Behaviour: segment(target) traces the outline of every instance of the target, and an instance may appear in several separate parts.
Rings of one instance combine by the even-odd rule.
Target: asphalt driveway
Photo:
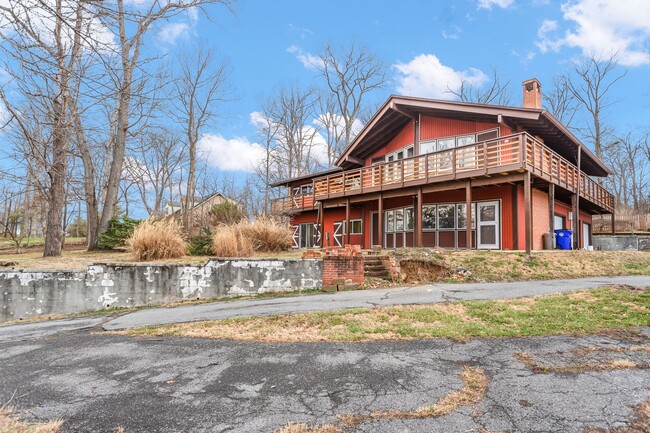
[[[304,422],[312,424],[337,423],[336,415],[349,414],[363,415],[374,411],[409,410],[431,404],[462,386],[459,375],[465,365],[481,369],[488,378],[487,392],[481,401],[436,418],[410,419],[388,419],[362,422],[352,432],[583,432],[588,428],[608,429],[627,425],[635,416],[634,408],[650,397],[650,354],[648,350],[650,328],[644,328],[638,336],[548,337],[517,339],[476,339],[463,344],[442,339],[394,342],[273,344],[181,338],[137,338],[107,334],[98,326],[90,329],[60,330],[56,333],[23,335],[21,339],[0,342],[0,403],[11,401],[27,420],[65,419],[65,432],[114,432],[121,427],[127,432],[273,432],[289,423]],[[551,370],[538,371],[517,358],[522,351]],[[567,367],[578,365],[589,367],[576,372]],[[617,365],[621,368],[599,369],[599,365]]]

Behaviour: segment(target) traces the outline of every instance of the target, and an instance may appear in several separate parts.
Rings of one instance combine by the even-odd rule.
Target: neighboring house
[[[163,209],[164,215],[170,215],[182,209],[182,205],[181,202],[171,201],[167,201],[165,204],[164,211]]]
[[[611,171],[563,125],[542,108],[541,86],[537,78],[523,82],[524,108],[443,101],[409,97],[391,96],[338,159],[335,169],[278,182],[273,185],[287,187],[290,195],[274,202],[275,210],[291,214],[295,248],[350,244],[358,244],[365,248],[378,245],[388,248],[411,246],[516,250],[543,249],[542,235],[556,228],[574,229],[575,247],[590,246],[592,214],[614,214],[614,197],[590,176],[605,177]]]
[[[213,206],[229,201],[233,203],[237,203],[233,200],[226,197],[220,193],[216,193],[204,198],[198,198],[195,205],[189,210],[189,216],[190,228],[186,229],[190,237],[201,235],[204,228],[210,228],[211,224],[211,217],[210,212]],[[176,219],[180,222],[182,222],[182,213],[179,203],[179,208],[169,215]]]

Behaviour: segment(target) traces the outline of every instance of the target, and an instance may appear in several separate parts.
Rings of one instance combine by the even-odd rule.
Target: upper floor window
[[[385,156],[385,162],[391,162],[403,159],[405,158],[409,158],[414,156],[414,148],[412,144],[407,147],[402,148]]]
[[[499,129],[493,129],[491,130],[482,131],[475,134],[467,134],[449,137],[445,137],[431,140],[422,141],[420,144],[420,153],[421,155],[434,152],[448,150],[455,147],[459,147],[473,144],[482,141],[488,140],[499,136]]]
[[[297,187],[296,186],[293,190],[294,196],[308,195],[312,195],[313,193],[313,184],[308,184]]]

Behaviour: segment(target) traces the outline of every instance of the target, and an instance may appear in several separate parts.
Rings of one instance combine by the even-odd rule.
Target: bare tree
[[[604,137],[612,133],[605,125],[604,118],[605,110],[614,103],[609,98],[609,94],[615,84],[627,74],[627,68],[620,73],[617,69],[617,53],[603,58],[590,57],[580,62],[574,64],[573,71],[576,77],[570,76],[564,78],[568,89],[572,95],[579,103],[582,109],[586,110],[590,118],[586,126],[577,128],[584,136],[592,141],[596,155],[601,159],[603,155]]]
[[[558,76],[554,78],[553,87],[550,92],[544,93],[543,99],[548,111],[558,120],[564,125],[568,127],[572,127],[574,118],[578,112],[579,106],[577,101],[574,97],[567,79],[565,76]]]
[[[263,102],[262,114],[258,115],[255,121],[257,129],[257,135],[261,142],[264,152],[263,160],[255,169],[259,185],[264,190],[263,199],[263,208],[262,213],[267,214],[271,212],[271,198],[272,190],[270,186],[272,182],[274,172],[276,172],[274,154],[276,141],[280,125],[271,120],[268,116],[272,102],[269,101],[266,106]]]
[[[0,48],[6,54],[5,69],[10,75],[16,88],[23,98],[22,106],[9,100],[4,90],[0,90],[0,97],[11,116],[12,122],[20,131],[32,152],[41,156],[48,176],[47,195],[47,211],[44,252],[44,256],[60,256],[65,234],[62,227],[65,204],[68,146],[71,133],[69,110],[71,87],[74,71],[81,53],[87,12],[83,1],[57,0],[50,2],[32,0],[6,2],[0,6],[0,20],[5,21],[9,27],[0,32]],[[46,141],[38,141],[32,124],[26,121],[23,112],[27,108],[48,128]]]
[[[197,158],[197,143],[206,125],[217,117],[216,107],[217,103],[223,101],[226,96],[225,82],[227,73],[226,62],[217,63],[212,51],[200,46],[195,52],[187,52],[179,56],[178,61],[180,69],[180,75],[174,84],[175,88],[174,103],[176,119],[185,132],[185,144],[188,150],[187,154],[189,165],[185,197],[182,201],[183,215],[183,224],[186,229],[191,227],[189,210],[195,205]]]
[[[125,183],[135,186],[139,194],[140,201],[145,207],[149,215],[157,218],[162,216],[165,197],[172,201],[175,195],[168,196],[168,191],[173,191],[179,183],[179,174],[184,156],[183,149],[178,146],[178,137],[166,131],[150,131],[139,135],[139,144],[130,151],[125,160]]]
[[[142,47],[144,38],[157,22],[170,18],[192,8],[203,10],[206,5],[220,3],[230,8],[232,0],[191,0],[153,1],[143,10],[139,10],[138,5],[132,6],[130,10],[125,10],[125,0],[117,0],[114,8],[109,5],[104,6],[103,21],[107,27],[113,29],[118,39],[117,53],[119,58],[114,76],[117,102],[112,119],[110,142],[111,146],[110,165],[104,190],[102,209],[98,232],[103,233],[108,229],[110,221],[114,214],[118,199],[119,186],[125,159],[127,140],[136,123],[131,115],[133,97],[137,95],[139,79],[138,74],[148,59],[142,58]]]
[[[329,92],[320,96],[319,101],[319,111],[321,113],[314,122],[319,126],[326,141],[327,149],[327,157],[328,167],[334,166],[336,160],[346,146],[345,139],[346,130],[343,118],[338,114],[337,99],[335,95]]]
[[[318,69],[325,80],[327,88],[334,97],[336,112],[343,119],[344,135],[344,145],[348,145],[352,141],[354,134],[354,123],[358,118],[368,94],[374,90],[382,88],[387,84],[387,69],[384,63],[366,47],[353,43],[345,47],[335,48],[327,44],[319,55],[320,61],[314,65]],[[333,113],[323,113],[331,116]]]
[[[463,78],[457,91],[447,87],[447,92],[453,95],[459,100],[463,102],[470,102],[482,104],[493,104],[506,106],[511,104],[511,96],[508,90],[509,80],[504,83],[501,82],[497,68],[492,68],[492,76],[490,80],[486,85],[480,86],[476,86],[467,80]]]

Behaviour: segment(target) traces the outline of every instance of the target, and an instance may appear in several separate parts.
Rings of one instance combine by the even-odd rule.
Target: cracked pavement
[[[418,419],[385,419],[366,422],[353,429],[357,432],[583,432],[587,428],[609,429],[624,426],[634,417],[634,408],[650,397],[650,369],[641,368],[573,373],[536,373],[515,358],[518,353],[528,353],[538,364],[560,366],[624,358],[646,366],[650,361],[650,327],[641,329],[636,340],[622,335],[575,337],[560,336],[510,339],[474,339],[462,344],[444,339],[353,343],[307,343],[273,344],[186,338],[138,338],[104,333],[95,321],[84,329],[61,329],[58,333],[31,331],[16,339],[0,341],[0,403],[15,406],[26,421],[65,420],[64,432],[114,432],[121,426],[127,432],[272,432],[290,423],[326,424],[336,422],[336,415],[396,410],[410,411],[436,402],[445,395],[461,387],[460,373],[465,365],[482,369],[489,379],[485,398],[476,405],[464,406],[442,417]]]

